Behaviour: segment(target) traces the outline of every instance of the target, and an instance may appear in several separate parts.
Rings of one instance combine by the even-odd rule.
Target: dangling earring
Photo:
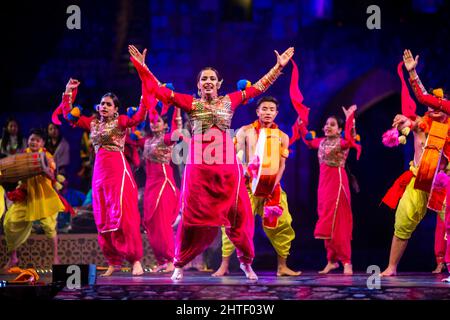
[[[99,111],[99,107],[101,106],[97,104],[95,107],[95,109],[98,113]]]
[[[115,112],[114,113],[114,118],[118,118],[119,114],[117,111]]]
[[[198,89],[198,93],[197,91],[199,97],[201,97],[201,91],[202,90]]]

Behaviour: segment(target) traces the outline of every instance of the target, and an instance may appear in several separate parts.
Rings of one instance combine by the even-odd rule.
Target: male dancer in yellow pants
[[[287,265],[286,261],[289,254],[292,240],[295,238],[295,232],[291,226],[292,218],[289,212],[286,193],[281,188],[279,183],[283,174],[285,167],[285,161],[289,154],[288,148],[289,142],[289,137],[278,128],[274,121],[277,114],[279,103],[275,98],[267,96],[260,99],[257,103],[257,108],[256,112],[259,119],[252,124],[244,126],[238,130],[236,137],[237,141],[236,146],[238,157],[245,155],[244,167],[247,169],[249,163],[254,157],[256,144],[258,139],[259,133],[262,128],[269,128],[279,130],[281,152],[279,170],[276,177],[274,190],[270,196],[266,198],[253,196],[250,186],[247,182],[247,188],[251,202],[253,213],[260,215],[264,222],[263,223],[264,230],[272,245],[277,253],[278,263],[277,276],[298,276],[302,272],[290,270]],[[233,244],[222,229],[222,262],[220,268],[211,276],[218,277],[223,276],[229,272],[229,264],[230,258],[235,249]],[[279,217],[273,220],[274,215]]]

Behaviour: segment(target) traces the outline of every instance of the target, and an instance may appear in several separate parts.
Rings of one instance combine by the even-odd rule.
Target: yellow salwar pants
[[[425,215],[427,211],[427,205],[429,194],[426,192],[414,188],[415,178],[414,176],[406,188],[404,193],[399,202],[395,215],[394,235],[398,238],[405,240],[410,239],[411,235]]]
[[[264,227],[264,231],[276,252],[281,257],[286,258],[289,254],[292,240],[295,238],[295,233],[291,225],[292,219],[288,206],[287,197],[286,193],[281,189],[281,198],[280,205],[283,209],[283,213],[278,219],[278,224],[276,228],[268,228]],[[265,199],[261,197],[255,197],[249,188],[247,188],[251,203],[252,209],[254,215],[258,214],[259,216],[263,217],[264,213],[264,207]],[[222,229],[222,257],[230,257],[236,248],[234,246],[227,236],[223,227]]]
[[[4,221],[4,230],[7,247],[8,252],[14,251],[27,240],[31,233],[33,221],[29,221],[29,215],[27,212],[27,205],[25,201],[14,203],[6,213]],[[54,238],[57,235],[56,228],[58,212],[43,219],[38,220],[40,223],[44,231],[46,236],[50,239]]]

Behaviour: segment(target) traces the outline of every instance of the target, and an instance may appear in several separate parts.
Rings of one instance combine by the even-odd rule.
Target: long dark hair
[[[45,148],[53,155],[62,139],[61,131],[59,127],[56,125],[52,123],[49,123],[47,126],[46,132],[47,138],[45,144]],[[52,139],[49,135],[48,129],[50,126],[50,125],[54,126],[58,131],[59,134],[57,138],[56,144],[54,144],[52,143]]]
[[[24,147],[23,144],[23,135],[21,134],[19,125],[16,119],[12,117],[8,118],[4,127],[3,128],[1,146],[1,150],[6,150],[7,145],[10,141],[10,135],[7,128],[8,126],[11,122],[15,122],[16,123],[18,128],[17,135],[18,149],[22,149]]]

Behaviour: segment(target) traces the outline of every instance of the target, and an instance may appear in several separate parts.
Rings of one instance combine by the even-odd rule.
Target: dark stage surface
[[[220,278],[211,277],[209,272],[201,272],[187,271],[183,280],[176,283],[172,282],[169,274],[152,274],[148,273],[140,277],[133,277],[128,273],[119,273],[108,278],[98,277],[96,285],[78,290],[70,290],[66,288],[55,295],[54,300],[203,300],[450,300],[450,284],[441,282],[446,274],[435,275],[431,273],[403,273],[399,276],[387,278],[382,278],[380,289],[368,289],[367,284],[369,274],[357,273],[352,276],[347,276],[337,273],[326,275],[319,275],[315,272],[306,272],[298,277],[289,278],[285,277],[279,278],[272,272],[258,272],[259,278],[257,282],[247,281],[241,273],[233,273],[228,276]],[[51,275],[45,275],[40,279],[45,282],[51,282]],[[3,281],[9,276],[2,276]]]

